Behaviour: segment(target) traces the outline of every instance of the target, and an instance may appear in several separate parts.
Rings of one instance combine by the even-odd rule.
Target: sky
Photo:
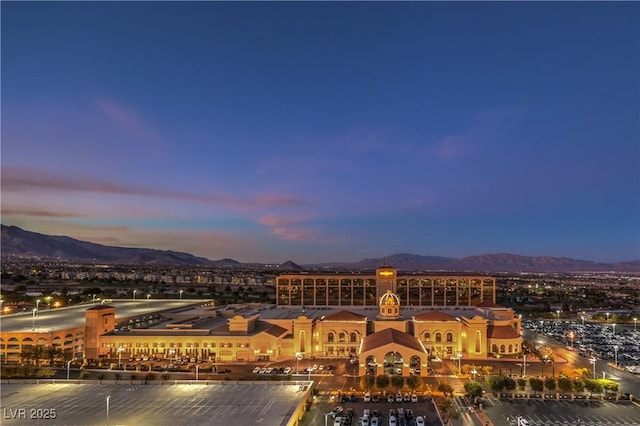
[[[1,2],[1,211],[3,224],[110,245],[178,250],[212,259],[231,258],[244,262],[347,262],[399,253],[454,257],[496,253],[565,257],[606,262],[640,260],[640,2]]]

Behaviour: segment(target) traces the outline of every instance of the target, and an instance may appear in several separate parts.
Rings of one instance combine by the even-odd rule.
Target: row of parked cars
[[[403,395],[400,391],[395,394],[389,394],[387,397],[387,402],[393,403],[394,402],[398,403],[403,402],[407,402],[418,403],[418,397],[416,393],[410,394],[406,393]],[[381,395],[377,394],[371,395],[368,391],[364,396],[364,402],[378,402]]]

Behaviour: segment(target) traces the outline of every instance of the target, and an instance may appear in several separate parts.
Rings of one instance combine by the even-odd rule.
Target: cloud
[[[142,120],[132,108],[106,100],[96,100],[95,104],[100,111],[110,118],[117,128],[121,130],[124,134],[137,141],[148,144],[163,144],[162,138],[158,133]]]
[[[271,228],[271,233],[280,238],[291,241],[313,241],[317,242],[319,239],[315,233],[310,229],[299,225],[309,219],[307,218],[275,216],[266,216],[259,219],[258,223]]]
[[[88,215],[75,212],[63,211],[54,211],[50,209],[45,209],[36,207],[22,206],[12,206],[8,207],[2,206],[1,213],[4,216],[23,216],[42,217],[65,218],[76,218],[85,217]]]
[[[260,194],[256,196],[245,198],[241,198],[223,194],[200,194],[141,186],[118,183],[85,176],[66,176],[39,169],[10,166],[2,168],[2,181],[3,191],[14,191],[18,192],[31,191],[78,191],[119,195],[131,195],[168,198],[179,200],[211,204],[242,209],[253,209],[269,207],[292,207],[305,205],[306,201],[296,196],[284,194]]]

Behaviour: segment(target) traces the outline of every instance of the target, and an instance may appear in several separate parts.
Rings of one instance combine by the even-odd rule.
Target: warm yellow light
[[[393,276],[394,274],[393,272],[389,271],[380,271],[379,274],[381,276]]]

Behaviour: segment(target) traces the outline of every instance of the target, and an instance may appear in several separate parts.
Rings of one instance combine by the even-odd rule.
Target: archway
[[[419,356],[415,355],[411,356],[409,364],[410,370],[410,374],[415,375],[420,375],[421,364],[421,360]]]
[[[367,374],[374,375],[378,374],[377,373],[377,363],[375,357],[376,356],[371,355],[366,358],[367,372]]]
[[[385,354],[384,361],[384,370],[386,374],[394,375],[395,374],[402,375],[402,371],[403,357],[399,352],[393,351]]]

